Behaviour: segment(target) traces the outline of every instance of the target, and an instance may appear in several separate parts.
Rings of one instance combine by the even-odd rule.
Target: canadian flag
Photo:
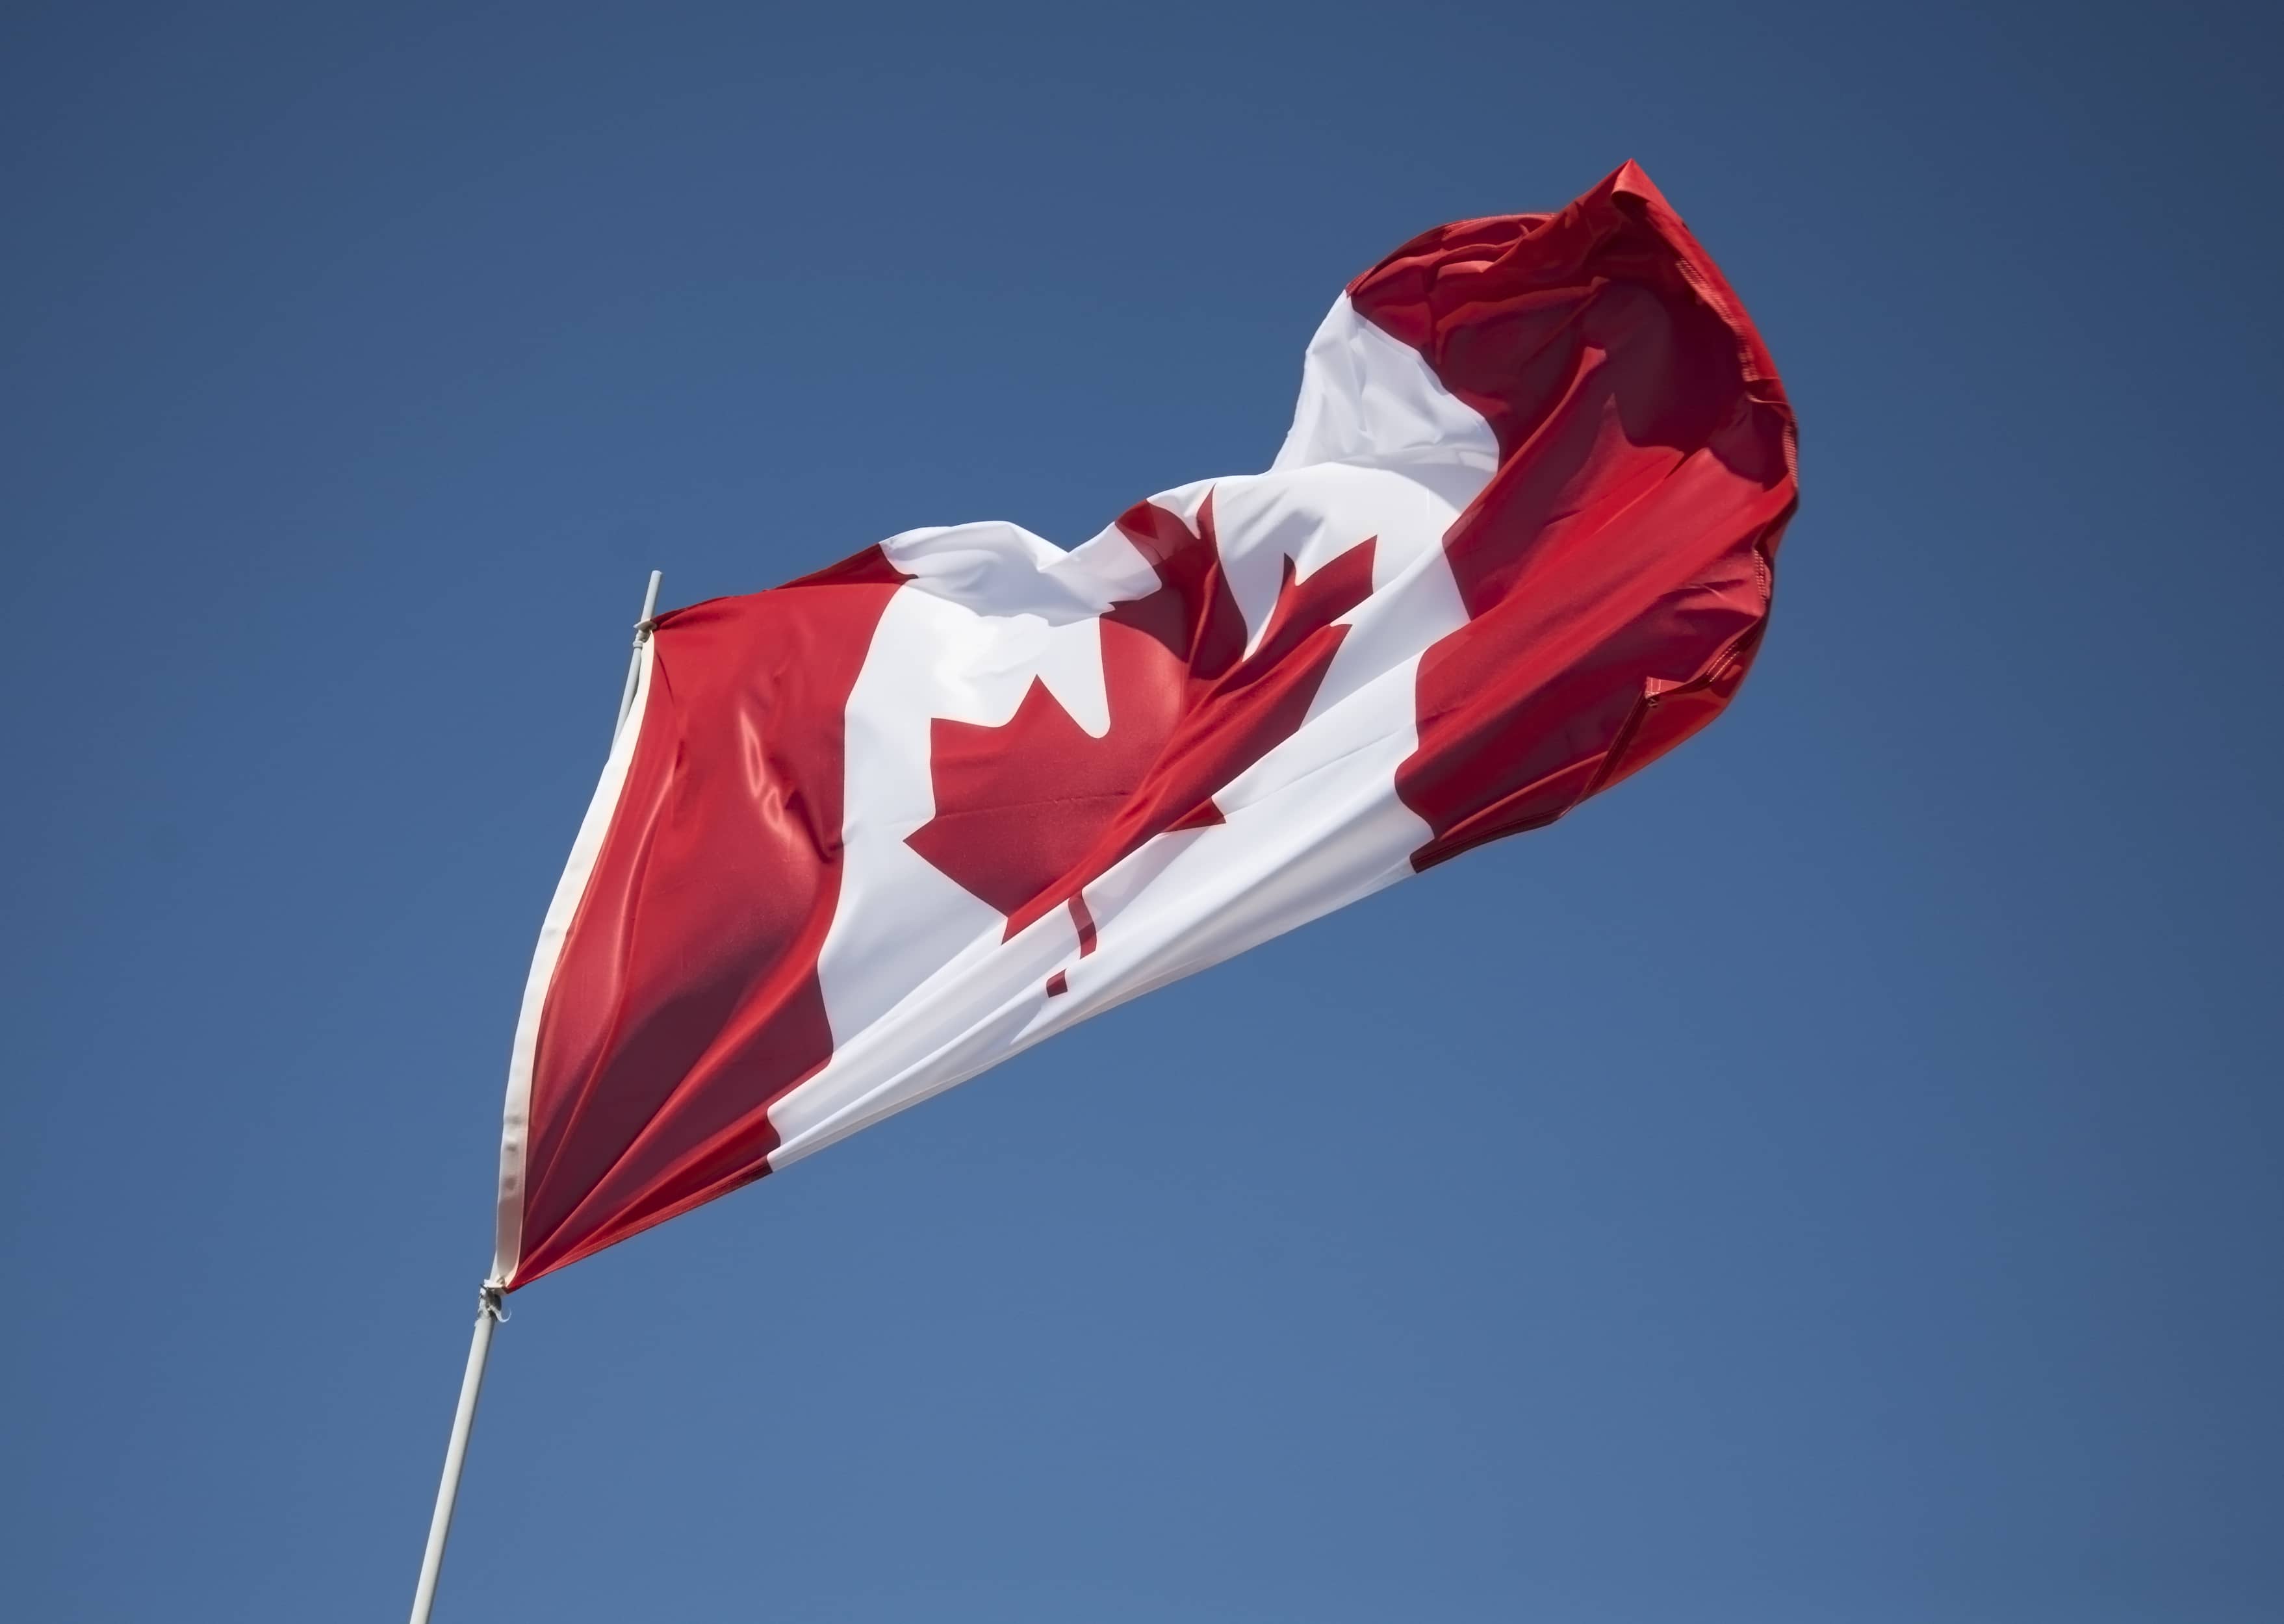
[[[512,1048],[503,1145],[495,1281],[516,1287],[798,1159],[1122,1002],[1201,969],[1482,842],[1546,824],[1705,726],[1733,697],[1765,627],[1776,544],[1795,503],[1795,425],[1770,356],[1723,277],[1643,173],[1630,164],[1560,213],[1461,221],[1417,237],[1349,285],[1309,344],[1293,426],[1270,470],[1162,491],[1069,551],[1005,521],[910,531],[783,588],[661,613],[639,658],[638,686],[543,926]]]

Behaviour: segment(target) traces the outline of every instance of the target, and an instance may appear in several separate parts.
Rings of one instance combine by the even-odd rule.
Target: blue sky
[[[5,1207],[0,1564],[12,1616],[92,1620],[391,1618],[408,1599],[488,1232],[502,1067],[530,941],[601,757],[645,570],[663,568],[669,604],[767,586],[909,526],[1001,516],[1071,543],[1153,489],[1265,465],[1284,430],[1305,338],[1347,277],[1427,224],[1562,203],[1630,156],[1647,167],[1754,309],[1801,413],[1803,486],[1766,651],[1735,709],[1707,735],[1553,829],[1491,848],[1107,1018],[788,1173],[535,1286],[500,1339],[438,1618],[1037,1620],[2253,1620],[2284,1607],[2280,1172],[2274,430],[2278,27],[2258,8],[1919,6],[950,8],[18,6],[0,51],[0,400],[12,728],[0,1136]]]

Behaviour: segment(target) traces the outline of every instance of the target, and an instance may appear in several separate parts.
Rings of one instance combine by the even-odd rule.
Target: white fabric
[[[1153,499],[1192,524],[1211,492],[1224,575],[1255,641],[1273,609],[1288,556],[1301,579],[1374,537],[1373,593],[1357,606],[1302,726],[1215,796],[1224,823],[1154,839],[1085,889],[1099,946],[1083,958],[1068,910],[1058,910],[1005,941],[1004,917],[921,858],[905,840],[935,815],[929,738],[935,719],[1005,725],[1036,678],[1092,737],[1110,727],[1097,615],[1160,584],[1147,560],[1114,527],[1068,553],[1014,525],[995,522],[910,532],[883,544],[890,559],[916,580],[889,602],[849,704],[842,891],[818,966],[836,1049],[828,1065],[772,1106],[779,1167],[978,1073],[1076,1022],[1317,917],[1404,876],[1428,827],[1396,799],[1392,775],[1415,746],[1415,675],[1420,653],[1466,618],[1440,543],[1498,464],[1495,440],[1481,416],[1446,392],[1417,353],[1366,324],[1341,298],[1310,344],[1293,427],[1270,472],[1187,485]],[[1060,971],[1068,990],[1050,997],[1047,979]]]

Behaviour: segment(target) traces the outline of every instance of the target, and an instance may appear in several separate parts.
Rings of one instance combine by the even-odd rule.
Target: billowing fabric
[[[1796,500],[1794,421],[1767,352],[1724,278],[1644,175],[1630,164],[1560,214],[1459,222],[1416,238],[1350,285],[1309,345],[1292,431],[1268,472],[1192,482],[1141,501],[1071,551],[1000,521],[910,532],[786,587],[663,613],[645,652],[634,717],[619,736],[543,930],[514,1044],[504,1144],[497,1277],[517,1286],[807,1155],[1111,1006],[1213,964],[1491,838],[1543,825],[1705,726],[1734,696],[1766,624],[1776,543]]]

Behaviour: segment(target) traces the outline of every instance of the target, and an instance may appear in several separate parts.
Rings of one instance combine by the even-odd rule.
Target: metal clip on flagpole
[[[470,1437],[481,1390],[494,1329],[509,1317],[505,1303],[505,1281],[489,1278],[480,1288],[477,1315],[411,1614],[411,1624],[429,1624]],[[631,710],[638,682],[643,649],[651,636],[662,573],[654,569],[650,574],[640,619],[635,628],[634,648],[613,737],[614,743]]]

